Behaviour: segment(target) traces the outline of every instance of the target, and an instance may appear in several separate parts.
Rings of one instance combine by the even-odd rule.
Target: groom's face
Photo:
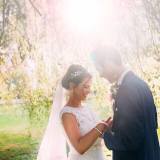
[[[112,62],[107,61],[103,64],[95,63],[96,68],[99,73],[100,76],[106,79],[111,83],[115,82],[116,80],[116,78],[117,66]]]

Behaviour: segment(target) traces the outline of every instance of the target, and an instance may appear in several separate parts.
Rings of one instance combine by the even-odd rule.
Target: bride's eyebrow
[[[85,81],[84,81],[80,84],[83,86],[89,86],[88,82],[89,80]]]
[[[88,86],[86,87],[91,86],[87,83],[88,84],[85,83],[84,82],[83,86]]]
[[[85,87],[86,85],[87,87],[86,83],[82,83],[81,85]]]

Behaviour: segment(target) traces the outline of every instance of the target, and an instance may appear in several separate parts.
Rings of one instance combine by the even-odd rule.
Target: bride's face
[[[91,83],[91,78],[85,78],[78,86],[74,87],[73,92],[74,96],[78,99],[83,101],[84,100],[86,99],[88,94],[90,93]]]

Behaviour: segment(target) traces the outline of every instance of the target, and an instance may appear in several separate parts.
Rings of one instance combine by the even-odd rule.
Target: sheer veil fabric
[[[66,143],[65,136],[63,133],[61,124],[60,119],[60,112],[62,109],[64,105],[65,101],[65,92],[60,82],[57,87],[55,95],[53,101],[53,103],[49,119],[48,125],[46,129],[40,146],[37,158],[37,160],[67,160]]]

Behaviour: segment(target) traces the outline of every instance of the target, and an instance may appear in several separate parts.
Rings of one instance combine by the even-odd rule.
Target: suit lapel
[[[117,120],[118,116],[119,105],[118,107],[117,103],[118,97],[121,93],[121,90],[123,90],[123,86],[124,86],[128,77],[133,75],[135,74],[131,71],[127,73],[122,82],[121,85],[118,86],[117,94],[115,95],[115,99],[113,103],[113,107],[112,105],[113,109],[113,114],[114,112],[113,117],[113,131],[117,128],[114,128],[114,125]]]

